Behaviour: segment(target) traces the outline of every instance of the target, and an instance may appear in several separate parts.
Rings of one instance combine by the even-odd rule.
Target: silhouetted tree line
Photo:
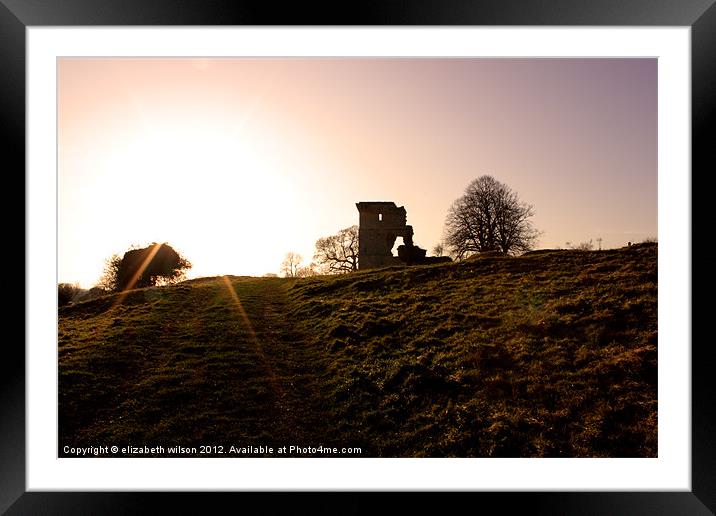
[[[517,194],[504,184],[486,174],[471,182],[466,189],[464,194],[453,203],[449,210],[445,225],[444,241],[436,246],[433,251],[439,258],[447,248],[452,256],[459,259],[471,254],[491,251],[511,254],[531,250],[539,233],[534,228],[529,220],[534,214],[533,207],[519,200]],[[166,243],[159,244],[155,242],[146,247],[129,249],[121,256],[115,254],[106,261],[104,270],[98,285],[89,291],[83,291],[78,285],[58,284],[58,305],[65,306],[81,296],[85,299],[108,293],[172,283],[185,279],[187,270],[192,266],[188,260]],[[335,235],[320,238],[316,241],[313,259],[309,265],[300,265],[303,259],[300,254],[292,252],[287,254],[281,266],[281,273],[286,277],[304,277],[319,274],[342,274],[358,270],[358,225],[342,229]]]
[[[476,253],[493,252],[505,254],[515,254],[525,252],[533,248],[539,233],[533,226],[530,219],[534,214],[534,207],[521,201],[516,193],[507,186],[487,174],[472,181],[467,187],[464,194],[453,203],[448,212],[442,241],[433,248],[434,257],[442,257],[447,250],[453,258],[460,259]],[[337,234],[321,238],[316,243],[312,264],[307,267],[300,267],[301,258],[297,253],[288,253],[282,265],[281,271],[285,277],[299,277],[316,274],[342,274],[358,270],[359,228],[355,225],[341,230]]]

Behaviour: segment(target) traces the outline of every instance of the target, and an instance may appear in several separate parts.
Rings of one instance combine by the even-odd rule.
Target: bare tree
[[[529,220],[534,214],[533,207],[519,200],[519,196],[506,185],[490,176],[486,175],[473,180],[466,189],[464,195],[456,200],[449,210],[444,231],[444,241],[453,256],[462,258],[471,254],[489,251],[499,251],[506,254],[516,254],[532,249],[539,234],[534,228]]]
[[[433,256],[439,257],[443,257],[445,250],[444,245],[443,243],[439,243],[434,246],[432,250]]]
[[[566,246],[568,249],[575,250],[588,251],[593,250],[594,245],[593,247],[592,239],[590,239],[589,242],[582,242],[578,244],[574,245],[571,241],[566,242]]]
[[[352,272],[358,270],[358,226],[355,225],[348,228],[343,229],[335,235],[321,238],[316,242],[316,248],[314,256],[314,261],[316,265],[323,272],[330,274],[336,274]]]
[[[290,278],[297,277],[297,273],[303,258],[300,254],[292,252],[288,252],[285,257],[282,263],[280,272],[282,273],[284,277]]]
[[[299,266],[296,272],[296,278],[302,278],[316,276],[320,274],[316,266],[313,262],[306,266]]]

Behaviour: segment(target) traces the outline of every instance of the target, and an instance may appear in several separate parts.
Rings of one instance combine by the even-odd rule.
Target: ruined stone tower
[[[406,260],[400,259],[407,256],[400,248],[412,250],[419,250],[413,244],[413,227],[406,224],[406,211],[404,207],[399,207],[393,202],[379,202],[362,202],[356,203],[359,214],[359,248],[358,265],[359,269],[365,269],[405,264]],[[398,236],[403,237],[404,245],[399,247],[399,255],[402,254],[401,258],[393,256],[391,251]],[[422,250],[422,257],[426,252]]]

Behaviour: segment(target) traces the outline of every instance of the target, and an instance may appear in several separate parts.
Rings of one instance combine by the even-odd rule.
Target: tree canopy
[[[147,247],[127,250],[121,258],[117,255],[112,256],[106,263],[100,286],[106,290],[113,292],[158,285],[174,283],[185,278],[185,273],[192,266],[190,262],[166,243],[153,243]]]
[[[453,203],[446,218],[444,237],[445,244],[456,258],[462,258],[471,254],[489,251],[497,251],[506,254],[516,254],[532,249],[539,233],[534,228],[529,220],[534,214],[533,207],[521,201],[516,193],[507,186],[488,175],[484,175],[470,182],[464,194]]]
[[[320,238],[316,243],[316,249],[313,259],[315,264],[324,272],[330,274],[338,274],[351,272],[358,270],[358,226],[356,225],[341,230],[336,234],[331,236]]]
[[[300,265],[304,258],[300,254],[293,252],[288,252],[285,257],[281,265],[281,272],[284,277],[298,277],[298,272],[300,268]]]

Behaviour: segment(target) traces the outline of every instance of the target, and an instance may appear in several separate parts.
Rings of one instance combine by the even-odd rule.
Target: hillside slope
[[[189,281],[175,286],[136,290],[123,297],[110,296],[60,309],[59,332],[60,447],[119,442],[141,445],[276,445],[361,447],[360,456],[657,457],[657,246],[644,244],[618,250],[540,252],[517,258],[487,257],[457,263],[366,271],[349,275],[300,279],[221,277]]]

